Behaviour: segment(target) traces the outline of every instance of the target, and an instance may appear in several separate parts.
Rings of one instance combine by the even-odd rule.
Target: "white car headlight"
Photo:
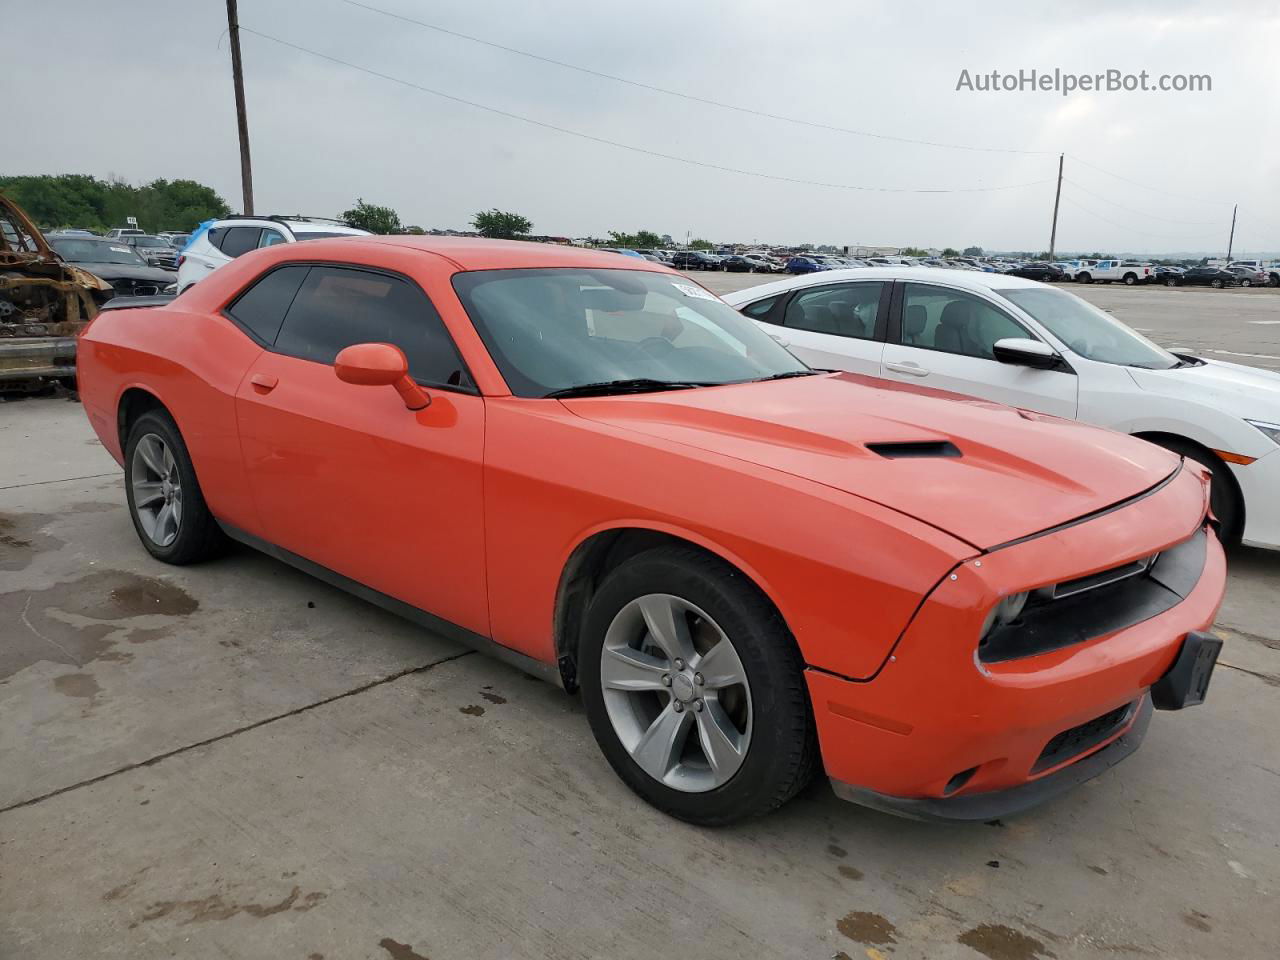
[[[1264,434],[1275,443],[1280,444],[1280,424],[1250,420],[1246,419],[1246,422],[1253,426]]]

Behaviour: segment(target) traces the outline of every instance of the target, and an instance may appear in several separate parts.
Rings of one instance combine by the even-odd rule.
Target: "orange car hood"
[[[821,483],[910,515],[984,550],[1087,515],[1150,489],[1178,468],[1177,457],[1146,442],[1101,429],[982,401],[850,374],[829,374],[793,379],[647,394],[564,400],[565,406],[580,417],[748,462]],[[885,457],[866,445],[950,441],[961,456]]]

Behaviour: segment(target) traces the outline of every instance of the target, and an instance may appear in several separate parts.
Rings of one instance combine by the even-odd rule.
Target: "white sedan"
[[[1280,550],[1280,374],[1168,352],[1081,298],[1046,284],[998,274],[892,267],[822,272],[752,287],[724,296],[725,301],[755,320],[808,364],[951,391],[1061,417],[1072,418],[1139,436],[1208,466],[1213,473],[1213,509],[1220,521],[1224,540]]]

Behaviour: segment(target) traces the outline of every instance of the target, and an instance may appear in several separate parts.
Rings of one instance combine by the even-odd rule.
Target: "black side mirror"
[[[1005,338],[995,342],[993,349],[994,356],[999,362],[1030,367],[1036,369],[1052,369],[1058,367],[1062,359],[1053,348],[1043,342],[1026,338]]]

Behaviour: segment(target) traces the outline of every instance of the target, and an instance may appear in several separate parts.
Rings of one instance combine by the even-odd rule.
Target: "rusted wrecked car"
[[[55,381],[74,386],[76,336],[114,294],[113,286],[88,272],[66,263],[53,251],[37,227],[17,204],[0,192],[0,391],[31,390]]]

